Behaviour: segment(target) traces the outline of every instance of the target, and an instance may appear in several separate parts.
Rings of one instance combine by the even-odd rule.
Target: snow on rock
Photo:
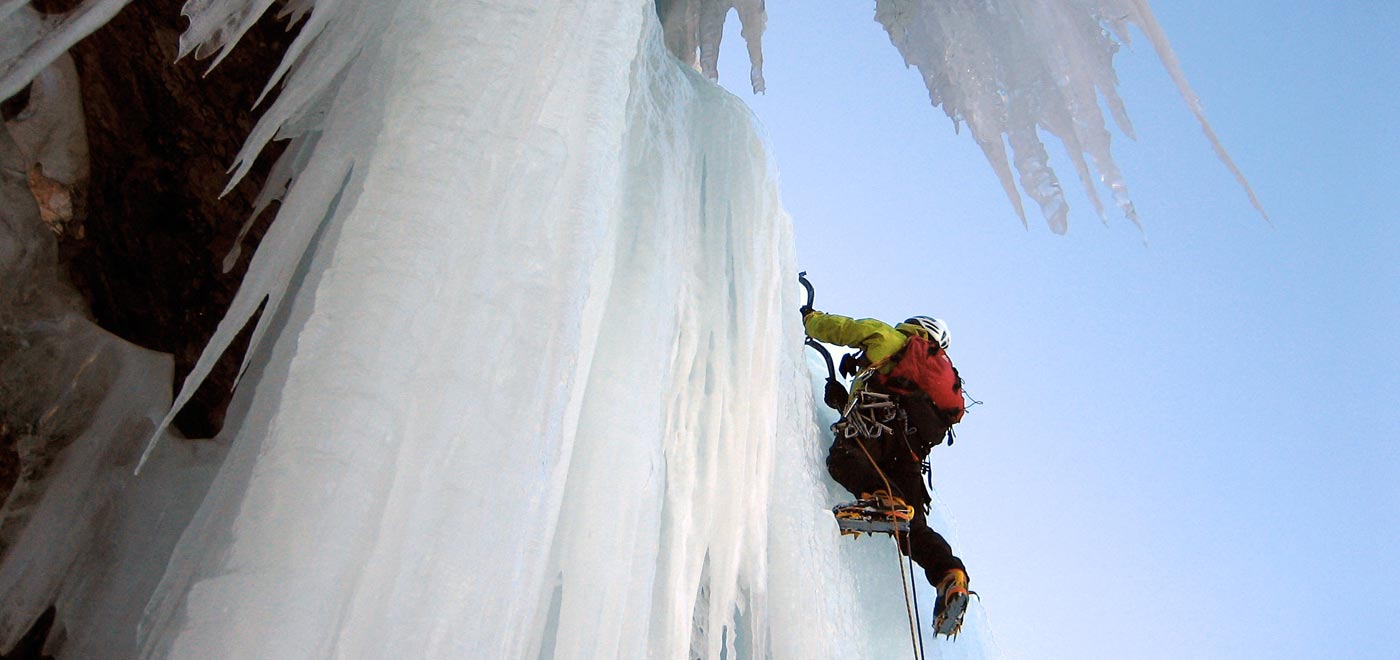
[[[19,473],[0,509],[0,650],[8,650],[51,603],[58,610],[55,639],[62,639],[62,655],[72,658],[127,658],[135,656],[135,630],[142,612],[130,604],[152,591],[163,573],[167,557],[207,484],[213,450],[204,443],[163,443],[145,480],[135,480],[131,473],[143,444],[170,405],[171,356],[140,349],[98,328],[86,316],[80,296],[68,285],[59,267],[55,237],[43,221],[30,184],[36,153],[51,160],[59,177],[78,171],[86,165],[62,160],[70,141],[58,138],[55,157],[40,139],[21,144],[11,133],[33,138],[32,132],[0,130],[0,429],[19,462]],[[68,114],[50,99],[35,104],[34,113]],[[47,115],[28,125],[64,126]]]
[[[72,58],[64,52],[31,81],[6,109],[4,128],[14,143],[31,192],[38,203],[42,220],[57,233],[81,237],[82,203],[89,180],[89,154],[78,77]]]

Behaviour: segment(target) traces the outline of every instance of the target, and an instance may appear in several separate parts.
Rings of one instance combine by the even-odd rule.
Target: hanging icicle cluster
[[[762,68],[763,61],[761,40],[766,24],[764,0],[656,0],[656,10],[662,22],[668,50],[684,63],[696,68],[713,80],[718,78],[717,62],[724,24],[731,8],[737,11],[742,26],[741,33],[746,42],[751,64],[750,80],[754,93],[762,93],[765,89]]]
[[[996,173],[1003,188],[1024,224],[1023,192],[1036,202],[1053,232],[1066,232],[1068,211],[1060,179],[1051,167],[1043,136],[1048,134],[1061,141],[1079,180],[1101,219],[1106,217],[1098,186],[1107,187],[1113,205],[1128,219],[1138,222],[1126,182],[1113,159],[1104,106],[1122,133],[1133,138],[1132,126],[1119,96],[1113,58],[1120,46],[1130,41],[1129,26],[1136,26],[1148,38],[1221,160],[1231,170],[1262,216],[1264,211],[1210,126],[1146,0],[876,0],[876,17],[908,64],[921,72],[933,104],[942,108],[958,128],[965,124]],[[362,3],[295,0],[283,4],[280,14],[294,22],[310,18],[268,88],[289,77],[317,77],[322,85],[291,85],[300,93],[281,99],[254,132],[236,166],[236,181],[253,157],[281,126],[296,125],[298,117],[311,116],[356,50],[356,40],[320,40],[321,33],[361,32],[373,22],[345,9]],[[725,20],[732,9],[738,14],[750,59],[752,89],[764,92],[762,37],[767,20],[763,0],[655,0],[668,51],[714,80]],[[0,6],[0,35],[18,29],[26,38],[0,41],[0,98],[14,93],[61,52],[114,15],[128,0],[91,0],[66,14],[44,17],[38,30],[18,23],[35,20],[21,2]],[[192,22],[181,40],[181,54],[215,55],[215,64],[273,4],[273,0],[190,0],[182,11]]]
[[[1118,92],[1113,56],[1130,39],[1129,26],[1135,26],[1146,35],[1221,159],[1239,181],[1260,213],[1264,213],[1248,184],[1213,132],[1146,0],[876,0],[876,17],[908,64],[920,70],[934,106],[941,107],[959,129],[965,124],[989,161],[1019,217],[1026,222],[1022,191],[1037,203],[1052,232],[1067,232],[1068,207],[1059,178],[1050,166],[1044,133],[1061,141],[1099,218],[1105,219],[1105,204],[1100,200],[1099,184],[1107,188],[1113,205],[1135,224],[1139,221],[1124,178],[1112,156],[1111,137],[1102,109],[1105,105],[1121,133],[1133,138],[1133,129]],[[711,78],[717,78],[717,56],[727,12],[737,9],[750,56],[754,92],[763,92],[761,37],[766,19],[761,0],[656,0],[670,51]]]

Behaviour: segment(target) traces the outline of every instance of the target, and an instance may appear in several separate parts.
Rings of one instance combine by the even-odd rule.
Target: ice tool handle
[[[837,380],[835,367],[832,356],[822,344],[809,336],[806,336],[804,343],[818,352],[824,359],[828,370],[828,374],[824,394],[824,403],[828,406],[839,411],[844,409],[849,398],[846,388]],[[807,293],[806,303],[803,307],[803,311],[812,309],[814,298],[814,289],[804,271],[799,273],[799,281]]]

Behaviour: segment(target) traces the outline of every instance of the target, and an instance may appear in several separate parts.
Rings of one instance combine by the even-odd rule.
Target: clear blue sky
[[[794,218],[800,261],[818,287],[819,309],[896,321],[917,312],[945,317],[952,325],[954,357],[975,396],[984,401],[961,426],[959,443],[934,452],[935,485],[957,520],[956,548],[967,564],[1007,658],[1400,658],[1400,651],[1400,350],[1400,230],[1392,197],[1400,147],[1400,3],[1156,0],[1152,4],[1224,143],[1251,181],[1274,222],[1265,223],[1212,151],[1142,35],[1117,58],[1123,96],[1138,132],[1137,143],[1116,134],[1114,146],[1146,231],[1115,215],[1101,225],[1061,154],[1056,164],[1071,197],[1070,234],[1053,236],[1036,215],[1023,230],[979,150],[927,101],[926,91],[873,20],[873,2],[770,3],[765,48],[768,95],[747,93],[747,63],[732,23],[720,64],[722,82],[747,100],[767,129],[785,205]]]

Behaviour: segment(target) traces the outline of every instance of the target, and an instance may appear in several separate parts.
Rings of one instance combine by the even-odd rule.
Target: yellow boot
[[[906,522],[912,520],[914,513],[913,507],[907,504],[902,498],[891,495],[888,490],[880,489],[871,494],[872,498],[877,500],[890,518],[894,520]]]
[[[935,604],[934,623],[935,633],[951,637],[956,636],[961,628],[968,602],[972,593],[968,589],[968,576],[963,569],[949,569],[937,585],[937,599]]]

